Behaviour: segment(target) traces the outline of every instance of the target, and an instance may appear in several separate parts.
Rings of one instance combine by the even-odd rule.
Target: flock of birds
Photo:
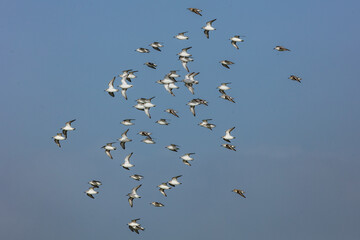
[[[177,55],[187,73],[182,81],[191,94],[195,94],[194,90],[194,86],[200,82],[194,79],[200,72],[190,72],[187,64],[193,61],[192,56],[188,51],[193,47],[188,47],[181,50]],[[130,70],[125,70],[119,75],[121,83],[119,87],[121,90],[121,94],[127,101],[127,90],[133,87],[132,80],[136,78],[136,71]],[[174,96],[173,90],[180,88],[176,85],[179,81],[175,79],[180,77],[174,69],[166,74],[162,80],[158,80],[157,83],[163,85],[167,92]],[[151,102],[155,97],[151,98],[143,98],[137,99],[137,104],[133,107],[143,112],[151,119],[150,109],[157,106]],[[69,131],[76,130],[71,125],[75,119],[65,123],[65,126],[61,128],[62,132],[52,137],[58,147],[61,147],[60,142],[67,139]],[[182,175],[174,176],[171,180],[162,183],[157,186],[161,194],[167,197],[165,190],[171,189],[181,184],[178,180]],[[225,142],[221,146],[232,151],[236,151],[236,147],[230,143],[235,137],[230,134],[235,128],[235,126],[225,131],[225,135],[221,137]],[[204,99],[196,98],[187,103],[193,116],[196,116],[195,107],[201,105],[208,106],[208,102]],[[222,83],[217,88],[220,93],[222,99],[235,103],[233,97],[227,95],[226,91],[230,89],[229,83]],[[90,198],[94,199],[94,195],[98,194],[97,189],[103,184],[97,180],[93,180],[88,183],[92,186],[85,192]],[[134,205],[134,199],[138,199],[142,197],[136,192],[143,185],[141,184],[132,189],[130,193],[127,194],[130,207]],[[137,222],[140,218],[131,220],[128,224],[130,230],[138,234],[145,229]],[[126,143],[133,141],[127,135],[130,129],[127,129],[118,140],[122,149],[126,150]],[[108,87],[105,91],[113,98],[115,94],[120,90],[114,86],[115,77],[108,83]],[[147,144],[155,144],[150,132],[145,131],[141,131],[137,133],[145,138],[141,141]],[[216,19],[207,22],[203,28],[205,36],[209,39],[211,31],[217,30],[212,25]],[[118,149],[112,145],[117,142],[110,142],[102,146],[107,156],[112,159],[111,151]],[[121,166],[128,171],[135,166],[130,162],[133,152],[132,152],[125,157],[124,162]],[[190,162],[195,159],[191,156],[196,153],[186,153],[180,157],[185,165],[191,166]],[[211,130],[217,126],[209,121],[213,119],[204,119],[198,125]],[[237,43],[244,42],[240,35],[236,35],[230,39],[232,46],[239,50]],[[161,48],[165,46],[159,42],[154,42],[149,45],[155,50],[161,52]],[[179,146],[175,144],[170,144],[164,148],[177,153]],[[173,37],[179,40],[187,40],[190,38],[184,35],[188,32],[183,32]],[[126,126],[132,126],[135,119],[125,119],[120,123]],[[221,65],[228,69],[234,63],[228,60],[220,61]],[[195,8],[188,8],[188,10],[202,17],[202,10]],[[165,112],[179,118],[178,112],[173,109],[166,109]],[[280,52],[291,51],[283,46],[276,46],[274,49]],[[141,175],[135,174],[130,176],[133,180],[140,181],[144,177]],[[240,189],[231,190],[245,199],[244,191]],[[150,53],[149,49],[142,47],[135,50],[140,53]],[[160,119],[155,122],[160,125],[169,125],[166,119]],[[154,201],[149,203],[155,207],[165,207],[162,203]],[[145,63],[148,68],[156,69],[157,64],[150,62]],[[288,79],[301,82],[301,78],[292,74]]]

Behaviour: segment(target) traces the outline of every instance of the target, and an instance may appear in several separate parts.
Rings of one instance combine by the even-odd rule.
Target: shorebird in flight
[[[157,65],[154,63],[150,62],[146,62],[145,65],[149,67],[149,68],[156,69]]]
[[[187,104],[190,108],[190,110],[193,114],[193,116],[196,116],[195,110],[195,106],[201,105],[202,104],[206,106],[208,106],[207,103],[207,101],[202,99],[196,98],[198,99],[193,99],[188,103]]]
[[[157,42],[154,42],[149,45],[150,46],[154,49],[158,51],[161,51],[160,47],[164,47],[163,46],[161,43]]]
[[[161,119],[155,122],[161,125],[169,125],[169,124],[166,119]]]
[[[128,170],[130,170],[131,167],[136,166],[130,163],[130,157],[134,154],[132,153],[131,153],[125,157],[124,162],[121,166],[125,169]]]
[[[226,85],[230,84],[232,83],[220,83],[222,84],[218,87],[217,88],[221,94],[226,94],[225,91],[231,89],[231,88]]]
[[[120,123],[126,126],[130,126],[135,124],[134,123],[130,121],[136,120],[134,119],[125,119]]]
[[[236,102],[232,99],[234,98],[226,94],[223,94],[219,97],[225,100],[227,100],[233,103],[234,103]]]
[[[135,180],[138,181],[140,181],[143,177],[143,176],[136,174],[132,175],[129,177]]]
[[[230,144],[224,144],[220,145],[223,146],[223,147],[228,149],[231,150],[236,151],[235,146]]]
[[[180,157],[182,159],[183,163],[189,166],[191,166],[191,163],[190,165],[189,161],[193,161],[194,159],[191,157],[189,156],[194,154],[196,153],[188,153]]]
[[[109,95],[113,97],[115,96],[114,93],[119,91],[119,89],[114,88],[114,84],[113,86],[114,81],[116,78],[116,76],[114,77],[113,78],[110,82],[109,81],[108,88],[104,91],[108,92]]]
[[[276,46],[274,49],[278,51],[290,51],[290,50],[282,46]]]
[[[101,182],[96,180],[93,180],[89,182],[90,185],[95,188],[99,188],[100,185],[101,187],[102,183]]]
[[[193,8],[187,8],[188,10],[200,16],[202,16],[200,12],[203,11],[201,9]]]
[[[65,127],[61,128],[62,130],[62,132],[65,137],[66,139],[67,137],[67,133],[68,131],[72,131],[76,129],[72,127],[71,124],[73,122],[77,120],[75,119],[70,121],[69,121],[65,123]]]
[[[182,175],[180,175],[178,176],[173,177],[169,182],[168,180],[168,184],[173,187],[175,187],[177,185],[183,184],[181,183],[176,179],[182,177]]]
[[[169,144],[171,145],[164,147],[170,150],[171,151],[177,152],[179,150],[178,146],[179,147],[178,145],[174,144]]]
[[[245,191],[238,189],[233,189],[232,192],[234,192],[238,194],[244,198],[246,198],[245,194],[244,196]]]
[[[237,47],[237,42],[244,42],[243,38],[242,40],[241,37],[238,35],[235,36],[231,38],[230,37],[231,43],[236,49],[239,49],[238,45]]]
[[[208,121],[212,120],[213,119],[204,119],[204,121],[203,119],[201,123],[198,124],[201,126],[209,129],[212,130],[212,128],[216,127],[216,125],[214,124],[209,123]]]
[[[231,134],[231,130],[232,131],[236,128],[234,127],[231,128],[225,131],[225,135],[221,138],[224,140],[230,143],[230,139],[231,140],[235,139],[235,137],[231,136],[230,132]]]
[[[215,19],[212,20],[207,22],[206,21],[206,26],[202,27],[203,30],[204,28],[204,33],[209,40],[209,31],[217,30],[212,26],[212,23],[217,20]]]
[[[94,199],[94,196],[92,196],[99,193],[93,189],[95,188],[93,187],[91,187],[85,192],[87,195],[88,196],[93,199]]]
[[[176,38],[180,40],[187,40],[190,38],[188,36],[184,36],[186,35],[184,34],[188,32],[184,32],[180,33],[177,35],[173,37]]]
[[[133,232],[137,232],[135,233],[139,234],[139,230],[144,231],[144,228],[142,227],[141,226],[139,223],[136,222],[141,219],[139,217],[138,219],[134,219],[130,221],[132,222],[128,223],[129,229]]]
[[[171,187],[167,186],[167,183],[163,183],[159,185],[158,184],[159,190],[165,197],[167,197],[167,193],[166,195],[165,190],[171,189]]]
[[[298,77],[294,75],[291,75],[288,79],[296,81],[300,83],[301,83],[302,78]]]
[[[132,208],[133,206],[133,199],[141,198],[142,197],[138,195],[136,191],[143,185],[142,184],[138,185],[139,186],[133,188],[130,194],[129,192],[127,195],[129,197],[128,200],[129,203]]]
[[[140,53],[148,53],[151,51],[149,49],[143,48],[139,48],[134,51],[136,51]]]
[[[124,77],[121,80],[121,85],[118,86],[121,88],[121,93],[123,97],[127,100],[128,99],[126,93],[126,91],[130,88],[134,86],[132,85],[127,83],[126,79],[128,78]]]
[[[100,147],[105,149],[105,152],[110,159],[114,159],[113,158],[111,154],[110,151],[116,150],[116,147],[115,147],[111,145],[115,143],[116,142],[113,142],[109,143],[105,144],[107,145]]]
[[[173,109],[167,109],[164,111],[170,114],[174,115],[174,116],[179,118],[178,114],[176,113],[178,112]]]
[[[62,136],[64,135],[61,133],[56,133],[58,134],[52,137],[53,138],[55,143],[56,143],[58,147],[61,147],[60,142],[61,141],[66,139],[66,136]]]
[[[132,140],[127,137],[127,134],[129,130],[128,128],[121,136],[122,137],[117,140],[120,141],[120,144],[123,149],[125,149],[125,143],[127,142],[131,142]]]
[[[219,62],[223,65],[221,66],[223,66],[229,69],[230,69],[229,65],[235,64],[232,62],[227,60],[223,60]]]
[[[149,204],[151,204],[156,207],[163,207],[164,205],[162,203],[158,202],[152,202]]]

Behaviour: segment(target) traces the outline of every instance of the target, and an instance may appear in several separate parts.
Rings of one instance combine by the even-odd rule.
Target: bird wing
[[[128,128],[121,136],[125,138],[127,138],[127,134],[129,130]],[[130,120],[130,119],[129,118],[129,120]]]
[[[105,152],[109,158],[110,157],[112,159],[113,159],[112,154],[111,156],[110,150],[105,150]]]
[[[108,85],[109,85],[110,89],[111,88],[115,87],[113,85],[114,81],[116,78],[116,77],[115,75],[111,81],[110,81]]]
[[[144,108],[144,111],[146,115],[150,118],[151,118],[150,111],[149,113],[149,108]]]
[[[134,198],[130,197],[129,196],[128,201],[131,207],[133,207],[133,199]]]
[[[56,146],[61,147],[60,142],[59,140],[55,139],[54,138],[54,142],[58,145]]]
[[[109,95],[113,97],[115,96],[113,92],[108,92]]]
[[[164,189],[159,188],[159,190],[166,198],[167,196]]]
[[[210,26],[211,26],[211,24],[215,21],[217,20],[215,19],[212,20],[205,23]]]
[[[195,110],[195,106],[190,106],[190,111],[194,114],[192,115],[196,116]]]
[[[230,69],[229,66],[223,63],[221,63],[222,65],[223,66],[229,69]]]
[[[125,88],[121,90],[121,93],[123,97],[127,100],[128,99],[127,96],[126,92],[127,88],[126,90]]]
[[[138,186],[133,188],[132,191],[133,194],[136,194],[136,191],[143,185],[142,184],[138,185]]]
[[[204,33],[209,40],[209,31],[208,30],[204,30]]]
[[[182,65],[187,72],[189,72],[189,70],[187,66],[187,62],[182,61]]]
[[[130,157],[132,156],[133,152],[131,153],[125,157],[125,163],[130,163]],[[124,149],[125,149],[125,148],[124,147]]]
[[[88,196],[93,199],[94,199],[94,196],[90,194],[87,193],[87,197]]]
[[[231,41],[231,43],[236,49],[240,49],[239,48],[236,43],[235,41]]]

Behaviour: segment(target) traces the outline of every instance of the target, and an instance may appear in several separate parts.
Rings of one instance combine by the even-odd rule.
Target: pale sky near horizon
[[[116,1],[80,0],[48,1],[1,0],[0,5],[0,65],[2,84],[0,89],[1,125],[0,149],[2,154],[0,162],[0,180],[2,187],[0,198],[0,239],[12,240],[33,239],[184,239],[274,239],[278,240],[323,239],[360,239],[359,147],[360,137],[359,119],[360,109],[358,57],[360,53],[358,22],[359,1],[229,1]],[[199,82],[193,96],[180,82],[173,98],[156,82],[171,70],[179,70],[181,81],[186,73],[175,55],[189,45],[195,61],[188,64],[190,71],[201,72],[196,78]],[[118,93],[113,99],[104,91],[112,77],[129,68],[139,71],[126,100]],[[123,150],[117,142],[112,161],[100,147],[119,138],[127,128],[119,123],[126,118],[136,119],[128,134],[133,141]],[[76,129],[59,149],[51,139],[70,119],[78,119],[73,124]],[[151,110],[152,118],[148,119],[144,113],[133,108],[136,98],[153,96],[156,107]],[[180,174],[182,184],[169,191],[166,199],[155,186]],[[221,148],[224,130],[233,127],[237,152]],[[228,94],[235,98],[236,104],[222,100],[216,88],[221,82],[232,82]],[[104,182],[94,200],[86,196],[87,182],[94,179]],[[196,107],[197,117],[192,116],[186,103],[193,98],[207,99],[210,105]],[[138,192],[143,198],[134,200],[134,207],[130,208],[125,195],[141,182],[142,186]],[[156,145],[145,145],[136,133],[141,130],[152,131]],[[138,235],[129,230],[125,224],[137,217],[145,230]],[[184,165],[179,157],[188,152],[196,152],[191,168]],[[134,151],[131,161],[136,166],[128,172],[121,167],[124,157]],[[207,40],[201,27],[214,18],[215,29]],[[198,126],[202,119],[212,118],[217,127],[212,131]],[[245,36],[237,51],[231,44],[229,38],[235,35]],[[147,45],[154,41],[163,42],[162,52],[157,52]],[[181,41],[173,38],[176,33],[188,31],[189,40]],[[165,113],[164,109],[171,107],[179,111],[179,119]],[[172,143],[180,145],[179,153],[169,152],[165,147]],[[230,191],[236,187],[246,191],[246,200]],[[218,62],[225,59],[235,62],[229,71]],[[169,119],[170,126],[160,126],[153,123],[160,118]],[[188,11],[188,6],[203,9],[202,17]],[[277,44],[290,48],[291,52],[278,52],[273,49]],[[144,175],[144,180],[137,182],[128,177],[134,173]],[[138,47],[150,48],[151,54],[141,54],[134,51]],[[142,65],[148,61],[158,63],[158,69],[154,70]],[[156,208],[150,205],[151,200],[165,203],[165,208]],[[291,74],[302,77],[302,84],[289,80]]]

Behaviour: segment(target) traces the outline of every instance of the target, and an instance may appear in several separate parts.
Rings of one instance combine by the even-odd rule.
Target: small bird
[[[274,49],[278,51],[290,51],[290,50],[282,46],[276,46]]]
[[[129,75],[132,70],[133,69],[127,69],[129,70],[124,70],[123,69],[122,74],[117,75],[122,78],[128,78]],[[136,72],[138,71],[133,71]]]
[[[146,230],[142,227],[141,226],[139,223],[136,222],[141,219],[139,217],[138,219],[134,219],[130,221],[132,222],[128,223],[129,229],[133,232],[137,232],[135,233],[139,234],[139,230],[143,231]]]
[[[301,83],[302,78],[298,77],[294,75],[291,75],[288,79],[296,81],[300,83]]]
[[[208,106],[207,101],[202,99],[196,98],[198,99],[193,99],[189,102],[187,104],[190,108],[190,110],[193,114],[193,116],[196,116],[195,110],[195,106],[201,105],[202,104],[206,106]]]
[[[171,151],[177,152],[179,150],[178,145],[174,144],[169,144],[171,145],[164,147],[170,150]]]
[[[94,196],[92,196],[99,193],[93,189],[95,188],[93,187],[91,187],[85,192],[87,195],[88,196],[93,199],[94,199]]]
[[[150,62],[146,62],[145,65],[149,67],[149,68],[156,69],[157,65],[154,63]]]
[[[163,183],[159,185],[158,184],[159,190],[165,197],[167,197],[167,193],[166,195],[165,190],[171,189],[171,187],[167,186],[167,183]]]
[[[145,131],[140,131],[138,134],[146,137],[151,138],[151,136],[150,136],[152,133]]]
[[[236,151],[235,146],[230,144],[222,144],[223,147],[228,149],[231,150]]]
[[[151,204],[156,207],[163,207],[164,205],[162,203],[158,202],[152,202],[149,204]]]
[[[129,177],[137,181],[139,181],[144,177],[142,175],[135,174],[133,175],[132,175]]]
[[[73,128],[71,125],[72,122],[76,121],[76,119],[69,121],[65,123],[65,127],[61,128],[62,130],[62,132],[65,137],[66,139],[67,137],[67,133],[68,131],[72,131],[76,129],[77,128]]]
[[[137,109],[145,112],[146,115],[150,118],[151,118],[150,112],[150,108],[157,106],[152,103],[151,102],[152,99],[156,97],[153,97],[148,99],[144,98],[137,99],[137,102],[138,104],[134,106]]]
[[[186,47],[188,48],[183,48],[181,52],[176,55],[179,55],[181,57],[189,57],[193,56],[186,51],[190,49],[193,47]]]
[[[179,176],[174,177],[169,181],[168,182],[169,185],[173,187],[175,187],[177,185],[183,184],[181,183],[176,179],[178,178],[182,176],[183,175],[179,175]]]
[[[181,76],[176,73],[178,70],[171,70],[169,74],[167,75],[171,78],[176,78]]]
[[[197,84],[200,82],[196,80],[193,78],[199,74],[199,72],[196,73],[194,72],[191,73],[187,74],[183,80],[182,80],[185,84],[185,85],[192,94],[194,94],[194,91],[193,84]]]
[[[231,65],[235,63],[232,62],[227,60],[223,60],[219,62],[223,65],[221,66],[223,66],[229,69],[231,68],[227,65]]]
[[[53,138],[55,143],[56,143],[58,147],[61,147],[60,142],[61,141],[66,139],[66,136],[62,136],[64,135],[61,133],[56,133],[58,134],[52,137]]]
[[[195,8],[187,8],[188,10],[200,16],[202,16],[200,12],[202,11],[202,10]]]
[[[126,79],[127,80],[130,82],[133,81],[131,80],[137,77],[133,74],[139,71],[131,71],[133,70],[129,71],[129,72]]]
[[[207,22],[206,21],[206,26],[202,27],[203,30],[204,28],[204,33],[209,40],[209,31],[217,30],[212,26],[212,23],[217,20],[215,19],[212,20]]]
[[[235,100],[234,102],[233,97],[230,97],[230,96],[226,94],[223,94],[219,97],[225,100],[227,100],[233,103],[235,103]]]
[[[180,157],[186,165],[191,166],[189,162],[189,161],[193,161],[194,159],[191,157],[189,156],[194,154],[196,153],[188,153]]]
[[[216,127],[216,125],[214,124],[209,123],[208,121],[212,120],[213,119],[204,119],[204,121],[203,119],[201,123],[198,124],[201,126],[209,129],[212,130],[212,128]]]
[[[140,53],[148,53],[151,51],[149,49],[143,48],[139,48],[134,51],[136,51]]]
[[[233,36],[235,37],[230,38],[231,42],[232,45],[237,49],[239,49],[238,45],[237,47],[237,42],[244,42],[243,38],[242,40],[241,37],[238,35]]]
[[[226,85],[228,84],[232,84],[230,83],[220,83],[222,84],[218,87],[217,88],[221,94],[226,94],[225,91],[231,89],[231,88]]]
[[[222,138],[222,139],[228,142],[231,142],[229,141],[235,139],[236,138],[230,135],[231,131],[232,131],[236,128],[234,127],[231,128],[225,131],[225,134]]]
[[[132,208],[133,206],[133,199],[141,198],[142,197],[138,195],[136,191],[143,185],[142,184],[138,185],[139,186],[133,188],[130,194],[129,192],[127,195],[129,197],[128,200],[129,203]]]
[[[163,46],[161,43],[157,42],[154,42],[149,45],[150,46],[154,49],[158,51],[161,51],[160,47],[164,47]]]
[[[113,78],[110,82],[109,81],[108,88],[104,91],[108,92],[109,95],[113,97],[115,96],[114,93],[119,91],[119,89],[114,88],[113,84],[116,78],[116,76],[114,77]]]
[[[130,121],[136,120],[134,119],[125,119],[120,123],[126,126],[130,126],[135,124],[134,123]]]
[[[102,183],[101,182],[96,180],[93,180],[89,182],[90,185],[95,188],[99,188],[100,185],[101,187]]]
[[[147,144],[155,144],[155,142],[152,138],[148,137],[147,137],[141,141]]]
[[[244,196],[245,191],[238,189],[233,189],[232,192],[234,192],[238,194],[244,198],[246,198],[245,194]]]
[[[117,140],[120,141],[120,144],[123,149],[125,149],[125,143],[127,142],[131,142],[132,140],[127,137],[127,134],[129,130],[128,128],[121,136],[122,137]]]
[[[164,111],[170,114],[174,115],[174,116],[179,118],[178,114],[176,113],[178,112],[173,109],[167,109]]]
[[[169,124],[166,119],[161,119],[155,122],[161,125],[169,125]]]
[[[131,170],[128,168],[130,168],[136,165],[134,165],[130,163],[130,157],[134,154],[132,153],[131,153],[125,157],[124,162],[121,166],[125,169],[127,170]]]
[[[127,100],[128,99],[126,93],[126,91],[130,88],[134,86],[132,85],[127,83],[126,80],[128,78],[124,77],[121,80],[121,85],[118,86],[121,88],[121,93],[123,97]]]
[[[190,38],[188,36],[184,36],[186,35],[184,34],[188,32],[184,32],[180,33],[177,35],[173,37],[176,38],[180,40],[187,40]]]
[[[107,145],[100,147],[105,149],[105,153],[106,153],[109,158],[110,156],[110,159],[114,159],[113,158],[110,152],[110,151],[115,150],[116,150],[116,147],[115,147],[111,145],[115,143],[116,142],[113,142],[109,143],[105,144]]]

